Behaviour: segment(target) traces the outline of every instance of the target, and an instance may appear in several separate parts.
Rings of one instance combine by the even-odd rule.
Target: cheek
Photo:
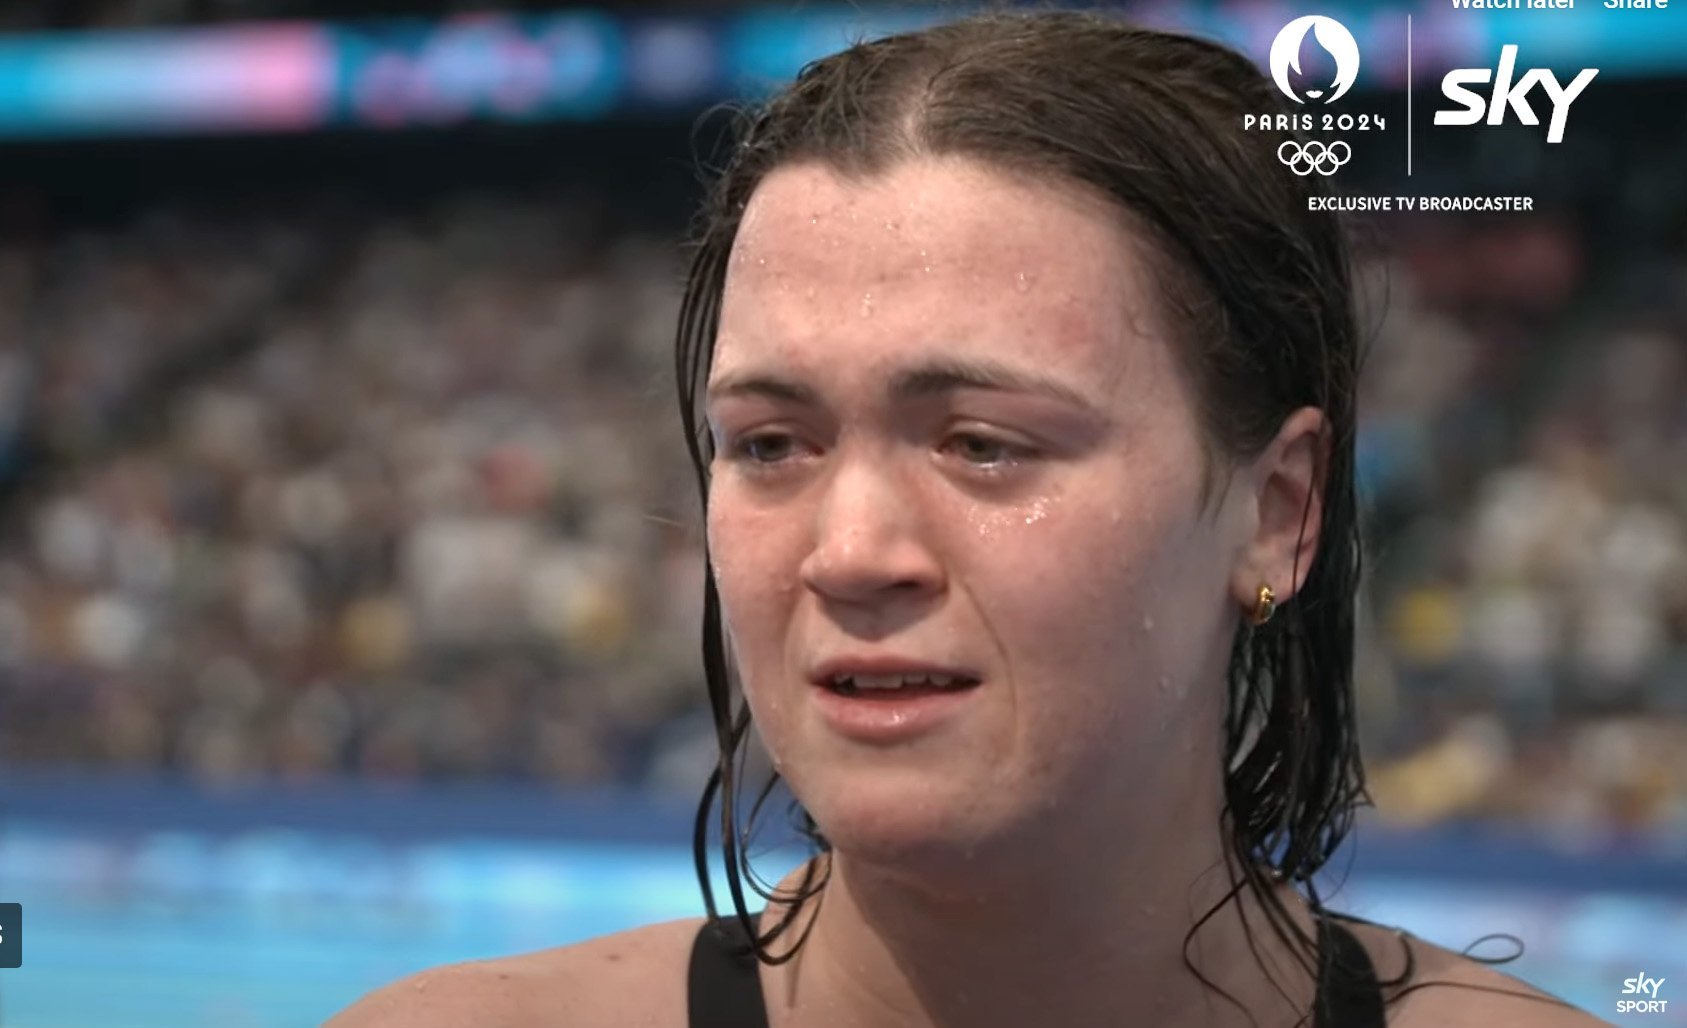
[[[987,542],[984,552],[991,555],[992,575],[1004,579],[980,599],[1005,612],[999,623],[1016,626],[1022,644],[1039,638],[1050,645],[1036,648],[1055,660],[1112,648],[1117,636],[1106,628],[1127,628],[1120,622],[1130,611],[1153,608],[1153,599],[1164,587],[1156,568],[1163,555],[1163,529],[1150,511],[1127,501],[1105,505],[1069,503],[1012,531],[991,530],[981,533]]]
[[[748,519],[736,514],[730,506],[712,495],[705,524],[711,569],[722,606],[722,620],[729,633],[736,637],[733,624],[741,618],[736,617],[751,599],[747,592],[747,585],[757,579],[757,569],[753,566],[756,550],[747,544],[749,533]]]
[[[788,620],[797,585],[797,565],[787,558],[788,534],[780,531],[780,520],[772,513],[763,514],[731,500],[729,496],[712,494],[706,524],[711,566],[721,603],[722,621],[747,682],[757,682],[763,673],[778,672],[783,653],[781,637]]]
[[[1147,705],[1165,709],[1188,684],[1201,649],[1208,644],[1200,627],[1212,602],[1212,572],[1191,530],[1192,520],[1182,500],[1189,486],[1174,474],[1150,476],[1133,469],[1132,474],[1098,475],[1043,504],[1041,518],[1035,506],[1015,517],[996,517],[979,526],[977,601],[1002,659],[1035,707],[1065,724],[1080,722],[1100,729],[1124,719],[1139,720]],[[1060,703],[1036,704],[1043,694],[1059,695]]]

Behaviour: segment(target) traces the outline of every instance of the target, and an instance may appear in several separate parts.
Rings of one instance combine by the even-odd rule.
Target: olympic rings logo
[[[1322,175],[1331,175],[1351,159],[1351,147],[1344,141],[1339,140],[1328,145],[1315,140],[1303,145],[1294,140],[1286,140],[1278,147],[1277,156],[1280,161],[1298,176],[1306,176],[1315,171]]]

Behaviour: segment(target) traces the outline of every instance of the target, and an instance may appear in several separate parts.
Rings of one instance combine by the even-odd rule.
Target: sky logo
[[[1659,999],[1658,994],[1666,978],[1660,977],[1652,978],[1642,970],[1638,976],[1628,978],[1623,981],[1622,993],[1626,995],[1637,995],[1651,997],[1646,999],[1626,999],[1617,1001],[1617,1013],[1667,1013],[1667,1000]]]
[[[1434,118],[1435,125],[1473,125],[1487,116],[1487,125],[1500,125],[1504,120],[1509,106],[1524,125],[1539,125],[1540,121],[1529,101],[1529,95],[1537,84],[1544,88],[1551,105],[1551,118],[1547,134],[1547,143],[1561,143],[1570,105],[1598,73],[1598,69],[1582,69],[1567,86],[1560,83],[1551,70],[1538,68],[1529,70],[1513,83],[1518,45],[1506,44],[1502,48],[1498,69],[1454,69],[1444,77],[1442,87],[1444,96],[1465,108],[1436,111]],[[1493,81],[1491,96],[1486,97],[1466,86],[1487,83]]]

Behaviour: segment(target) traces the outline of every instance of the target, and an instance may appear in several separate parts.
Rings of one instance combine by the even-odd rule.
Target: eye
[[[765,468],[781,462],[781,455],[790,448],[793,437],[789,433],[766,432],[742,437],[734,441],[728,449],[729,458],[753,468]],[[772,450],[771,457],[766,451]]]
[[[1028,448],[975,433],[955,433],[949,437],[949,442],[961,444],[956,447],[965,462],[981,470],[993,473],[1001,471],[1023,460],[1035,456],[1035,452]]]
[[[959,453],[964,463],[975,470],[988,474],[1000,474],[1015,465],[1037,455],[1033,449],[976,433],[964,432],[951,434],[945,441],[945,448]],[[732,442],[727,450],[728,458],[755,472],[771,470],[790,460],[796,440],[790,433],[764,432],[744,436]]]

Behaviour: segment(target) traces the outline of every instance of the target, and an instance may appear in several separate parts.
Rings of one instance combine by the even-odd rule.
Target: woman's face
[[[730,262],[707,410],[715,442],[706,527],[732,651],[762,740],[793,790],[838,850],[891,860],[1039,838],[1066,811],[1100,824],[1149,826],[1161,816],[1190,764],[1217,765],[1221,681],[1245,576],[1236,571],[1254,527],[1252,498],[1219,482],[1213,509],[1199,508],[1203,461],[1191,394],[1177,368],[1141,252],[1101,200],[1012,177],[966,159],[920,159],[863,182],[847,182],[819,164],[785,166],[753,193]],[[822,661],[855,654],[890,655],[974,671],[983,682],[952,703],[936,724],[894,741],[866,740],[837,729],[811,676]],[[921,369],[990,370],[1003,384],[989,389],[941,373],[911,380],[931,388],[892,388]]]

